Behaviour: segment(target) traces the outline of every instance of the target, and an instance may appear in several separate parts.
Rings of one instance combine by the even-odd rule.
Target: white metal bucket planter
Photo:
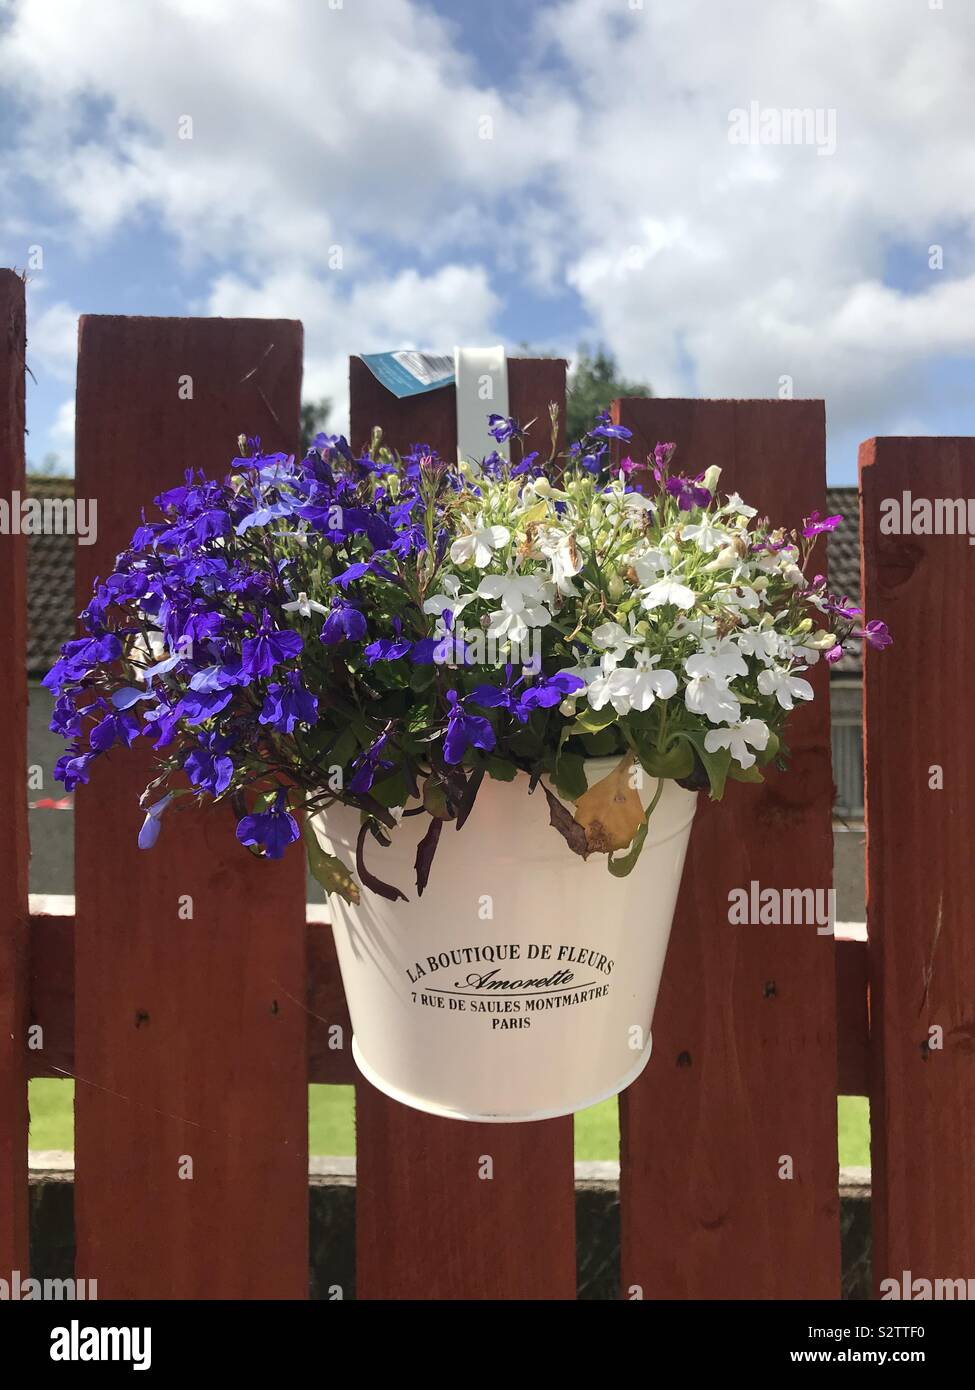
[[[413,888],[416,850],[429,822],[426,816],[406,817],[393,833],[389,848],[374,847],[371,858],[382,878],[409,893],[409,902],[391,902],[364,889],[359,906],[331,895],[330,912],[354,1036],[354,1060],[369,1081],[394,1099],[429,1113],[473,1121],[532,1121],[572,1113],[616,1094],[638,1077],[651,1056],[650,1029],[697,796],[668,780],[652,814],[642,854],[628,877],[609,875],[604,856],[577,857],[552,827],[542,789],[528,796],[528,776],[520,772],[512,783],[484,780],[469,819],[460,832],[446,823],[423,898]],[[315,833],[326,851],[353,862],[360,814],[338,804],[314,820]],[[587,762],[589,786],[613,770],[617,759]],[[657,785],[647,778],[644,805]]]

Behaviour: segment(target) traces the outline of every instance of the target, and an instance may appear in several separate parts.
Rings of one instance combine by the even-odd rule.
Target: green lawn
[[[354,1153],[354,1107],[352,1086],[309,1086],[309,1144],[311,1154],[350,1155]],[[38,1078],[30,1083],[30,1148],[35,1149],[73,1149],[73,1082]],[[618,1127],[616,1102],[611,1100],[579,1113],[575,1121],[575,1157],[579,1161],[615,1159],[618,1155]],[[839,1157],[842,1166],[869,1166],[869,1105],[865,1098],[843,1097],[838,1102]]]
[[[870,1167],[870,1147],[869,1102],[866,1097],[840,1097],[838,1103],[838,1118],[839,1152],[841,1166]]]

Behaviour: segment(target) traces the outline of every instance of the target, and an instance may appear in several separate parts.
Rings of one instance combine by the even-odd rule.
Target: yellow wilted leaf
[[[584,829],[591,852],[606,853],[625,848],[630,845],[644,819],[644,808],[638,791],[631,783],[632,755],[627,754],[612,772],[588,789],[575,804],[575,819]]]

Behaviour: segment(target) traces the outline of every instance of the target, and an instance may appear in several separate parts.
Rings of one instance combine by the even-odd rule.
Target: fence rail
[[[892,538],[879,533],[880,499],[909,487],[917,498],[975,492],[975,440],[874,440],[861,459],[866,603],[892,621],[902,659],[866,662],[870,942],[836,940],[802,928],[727,926],[728,890],[757,879],[764,887],[831,886],[831,797],[827,672],[817,667],[817,701],[794,719],[792,771],[761,786],[733,785],[722,807],[703,806],[695,824],[655,1024],[659,1053],[621,1100],[621,1285],[624,1298],[836,1298],[840,1284],[836,1095],[872,1096],[876,1282],[905,1268],[928,1278],[975,1275],[975,938],[968,927],[975,871],[969,848],[975,792],[969,705],[975,674],[975,632],[964,623],[975,602],[975,558],[964,537]],[[357,1125],[357,1297],[573,1298],[575,1267],[572,1119],[500,1127],[450,1122],[399,1106],[357,1076],[349,1054],[350,1027],[328,926],[307,919],[299,857],[269,866],[240,853],[218,815],[180,816],[152,856],[135,850],[142,766],[112,759],[76,798],[76,916],[27,916],[25,679],[0,682],[0,752],[7,777],[0,800],[0,1270],[27,1269],[27,1078],[75,1077],[77,1275],[97,1278],[102,1297],[305,1297],[308,1277],[307,1081],[355,1084]],[[181,480],[185,467],[220,469],[241,430],[287,450],[298,442],[302,327],[287,321],[94,318],[82,318],[78,366],[77,493],[99,501],[98,543],[78,550],[78,607],[96,575],[106,573],[146,499]],[[688,469],[721,463],[724,483],[791,524],[825,503],[825,423],[821,402],[649,401],[618,401],[615,417],[633,430],[632,452],[674,439]],[[396,402],[355,358],[350,365],[352,446],[364,444],[377,423],[392,446],[457,447],[453,389]],[[24,299],[20,278],[0,271],[0,496],[23,489]],[[12,673],[25,669],[25,541],[0,537],[0,634]],[[510,409],[546,429],[549,401],[564,404],[565,363],[524,359],[509,363]],[[945,767],[944,791],[928,786],[934,763]],[[42,1025],[44,1049],[28,1047],[29,1025]]]

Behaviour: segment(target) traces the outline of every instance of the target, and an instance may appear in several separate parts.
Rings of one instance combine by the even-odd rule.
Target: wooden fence
[[[306,922],[303,866],[297,854],[271,865],[242,854],[221,815],[178,816],[152,855],[135,849],[144,766],[132,757],[110,760],[76,797],[76,918],[28,917],[26,813],[25,540],[0,535],[0,635],[6,668],[0,698],[0,1273],[27,1269],[27,1078],[75,1077],[77,1276],[98,1279],[100,1297],[304,1298],[308,1282],[307,1082],[356,1084],[358,1298],[572,1298],[576,1288],[572,1119],[508,1126],[467,1125],[425,1115],[388,1100],[356,1074],[349,1051],[350,1028],[328,927]],[[868,610],[886,617],[897,637],[893,653],[866,656],[870,943],[836,940],[807,927],[728,926],[728,891],[757,879],[763,887],[828,889],[832,872],[828,675],[816,667],[817,701],[794,718],[792,771],[759,787],[733,783],[722,806],[703,805],[695,825],[657,1013],[655,1061],[621,1099],[621,1287],[624,1298],[837,1298],[840,1284],[836,1095],[872,1096],[874,1278],[975,1276],[975,857],[971,852],[975,773],[970,691],[975,687],[975,556],[965,536],[882,536],[879,505],[886,496],[962,497],[975,492],[975,440],[872,440],[861,456],[864,583]],[[98,543],[77,549],[78,607],[128,539],[141,505],[192,467],[221,472],[242,429],[289,451],[298,443],[302,327],[289,321],[94,317],[81,319],[77,399],[77,496],[98,499]],[[820,402],[618,401],[615,417],[634,431],[633,454],[674,439],[684,470],[722,464],[724,483],[791,525],[825,503],[824,406]],[[355,358],[351,363],[352,444],[361,445],[377,423],[394,446],[428,442],[449,456],[456,446],[452,389],[396,402]],[[23,490],[24,313],[22,281],[0,271],[0,498]],[[511,411],[525,422],[564,399],[564,362],[515,359],[509,369]],[[43,1027],[43,1050],[28,1048],[29,1026]],[[193,895],[193,921],[178,915],[182,894]],[[493,1180],[478,1176],[482,1155],[493,1157]]]

